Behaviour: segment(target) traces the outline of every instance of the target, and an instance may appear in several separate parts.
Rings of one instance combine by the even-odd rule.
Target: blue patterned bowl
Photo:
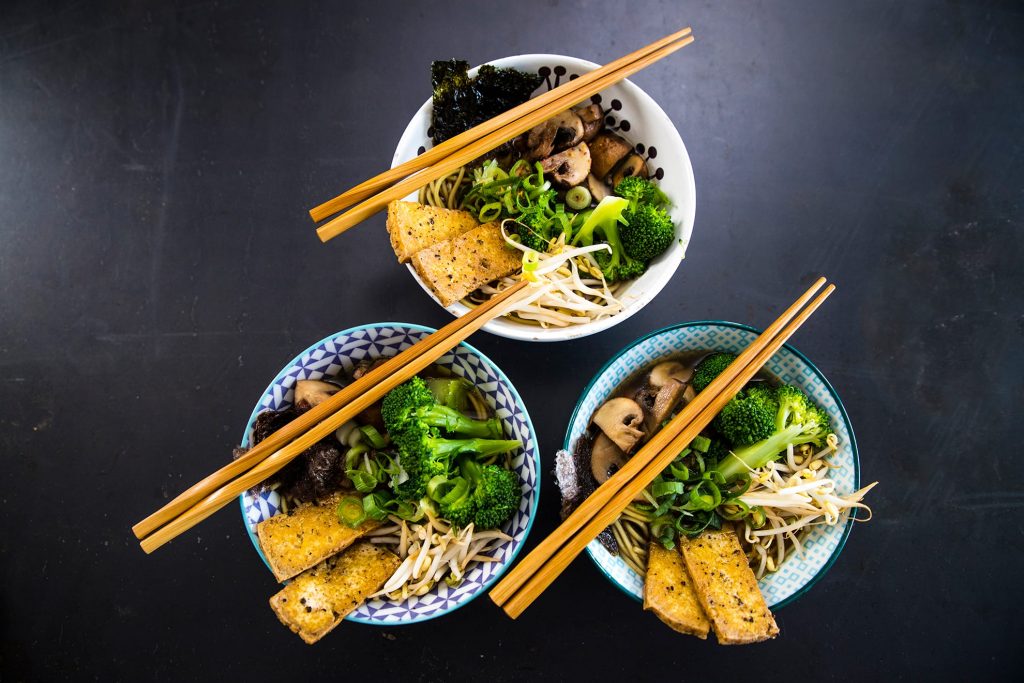
[[[583,392],[569,423],[563,448],[569,449],[586,429],[592,415],[621,382],[642,368],[680,352],[710,349],[738,353],[756,338],[760,332],[744,325],[719,321],[698,321],[669,327],[644,336],[620,351],[597,374]],[[840,443],[830,462],[842,466],[831,473],[838,493],[851,493],[860,487],[859,459],[854,434],[846,412],[836,392],[821,372],[799,351],[786,345],[764,366],[783,381],[801,388],[828,412]],[[839,556],[854,522],[852,516],[844,525],[814,527],[803,543],[804,553],[791,555],[776,572],[765,576],[759,584],[768,605],[776,609],[790,603],[808,590],[823,576]],[[610,553],[596,540],[586,546],[589,556],[613,583],[636,600],[642,600],[643,580],[618,557]]]
[[[513,460],[513,465],[523,483],[523,499],[519,510],[503,529],[512,539],[492,553],[501,560],[493,563],[479,563],[469,571],[461,585],[453,589],[442,583],[429,593],[400,602],[375,599],[362,604],[345,619],[354,622],[381,625],[407,624],[435,618],[460,607],[488,589],[513,561],[521,549],[529,532],[538,504],[540,460],[533,427],[521,398],[509,380],[495,364],[472,346],[462,343],[438,360],[437,364],[475,383],[503,423],[505,434],[521,440],[525,447]],[[360,360],[391,356],[407,348],[434,331],[430,328],[404,323],[377,323],[341,331],[318,342],[289,362],[267,387],[252,412],[242,440],[243,445],[248,444],[256,414],[268,409],[279,410],[292,404],[294,382],[301,379],[317,379],[350,372]],[[280,496],[272,491],[254,497],[248,493],[240,497],[243,520],[257,553],[266,562],[255,533],[256,524],[280,512]]]

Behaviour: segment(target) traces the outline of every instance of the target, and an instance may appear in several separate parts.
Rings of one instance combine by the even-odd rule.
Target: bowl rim
[[[571,449],[572,426],[575,422],[584,399],[607,370],[624,354],[650,339],[671,331],[699,326],[717,326],[743,330],[758,335],[763,331],[744,324],[721,320],[698,320],[669,325],[641,336],[620,349],[597,371],[582,391],[568,422],[562,448],[567,451]],[[855,434],[847,412],[837,392],[827,378],[807,356],[788,343],[782,347],[800,359],[822,382],[834,401],[850,436],[849,441],[854,466],[853,479],[854,490],[858,490],[861,485],[859,453]],[[857,512],[855,508],[847,521],[841,537],[835,549],[810,580],[789,596],[769,608],[773,610],[781,609],[801,597],[822,579],[839,557],[855,524]],[[634,601],[641,601],[617,581],[594,556],[589,543],[585,550],[592,562],[615,587]]]
[[[697,189],[690,154],[675,124],[658,102],[642,88],[628,78],[612,85],[623,87],[646,104],[645,108],[665,125],[666,134],[677,142],[682,152],[679,159],[684,179],[692,189],[693,199],[684,210],[680,224],[689,226],[689,235],[685,235],[685,245],[680,245],[680,240],[676,239],[666,256],[673,258],[679,254],[670,267],[647,287],[643,296],[637,298],[632,305],[619,313],[597,321],[561,328],[546,328],[520,323],[511,323],[501,319],[490,321],[482,327],[484,331],[502,337],[521,341],[546,343],[575,340],[605,331],[626,320],[650,304],[670,282],[684,259],[691,240],[696,217]],[[572,66],[589,70],[600,68],[599,64],[577,57],[548,53],[522,53],[489,60],[470,69],[471,74],[485,64],[500,66],[515,66],[507,62],[525,58],[536,58],[573,62]],[[413,114],[399,138],[391,164],[392,169],[399,163],[399,154],[414,125],[433,104],[429,97]],[[420,278],[410,264],[404,264],[417,283],[439,307],[440,302]],[[455,317],[463,316],[469,309],[459,301],[442,308]]]
[[[543,475],[538,438],[526,405],[518,391],[505,373],[485,354],[464,340],[458,346],[463,346],[493,370],[500,380],[509,389],[533,439],[532,458],[535,464],[537,475],[535,479],[533,500],[529,510],[527,524],[520,543],[512,551],[507,561],[485,582],[481,583],[480,588],[465,600],[445,610],[403,621],[387,623],[347,615],[344,621],[382,627],[397,627],[432,620],[449,614],[467,605],[486,592],[513,564],[525,545],[536,519]],[[434,328],[414,323],[394,322],[379,322],[354,326],[333,333],[312,344],[289,361],[260,394],[261,399],[276,384],[305,356],[332,339],[367,329],[395,327],[430,333],[437,332]],[[250,529],[246,515],[244,492],[238,498],[244,529],[260,558],[269,570],[269,565],[255,535]],[[253,421],[262,409],[259,400],[249,417],[239,443],[244,445]],[[287,581],[279,585],[287,585]]]

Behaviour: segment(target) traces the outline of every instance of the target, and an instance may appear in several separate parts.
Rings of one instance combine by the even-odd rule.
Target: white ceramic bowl
[[[418,622],[438,617],[466,604],[487,590],[512,562],[522,547],[534,519],[539,495],[540,459],[532,424],[521,397],[503,372],[489,359],[464,341],[439,359],[437,364],[475,384],[502,423],[505,436],[521,440],[523,448],[513,456],[512,464],[523,485],[523,498],[519,509],[502,528],[513,539],[495,549],[496,563],[476,563],[466,574],[464,581],[456,588],[450,588],[442,582],[427,594],[398,602],[375,599],[363,603],[346,617],[347,621],[386,626]],[[344,330],[317,342],[288,363],[264,391],[252,412],[242,440],[243,446],[248,444],[254,419],[263,410],[280,410],[291,405],[296,380],[332,377],[342,373],[349,374],[359,360],[393,356],[434,331],[430,328],[404,323],[378,323]],[[247,492],[240,497],[243,520],[257,553],[267,562],[255,535],[256,524],[280,512],[281,502],[276,490],[254,496]]]
[[[631,343],[616,354],[596,375],[584,390],[568,426],[563,448],[569,449],[586,429],[593,413],[623,381],[641,369],[680,352],[709,350],[739,353],[755,339],[759,332],[747,326],[723,321],[700,321],[676,325],[649,334]],[[839,494],[848,494],[860,489],[860,475],[857,445],[848,416],[835,390],[821,372],[802,353],[785,344],[764,367],[784,382],[799,387],[828,413],[839,442],[838,451],[830,457],[830,463],[840,466],[830,473]],[[815,526],[802,542],[804,553],[789,556],[777,572],[766,575],[758,584],[770,608],[777,609],[793,601],[810,589],[828,570],[837,559],[854,524],[852,515],[846,522],[832,526]],[[610,581],[637,601],[642,600],[643,580],[621,558],[611,553],[596,539],[587,546],[588,554]]]
[[[503,337],[528,341],[562,341],[582,337],[605,330],[623,321],[641,309],[654,298],[669,281],[685,254],[694,223],[696,194],[693,172],[686,148],[670,119],[657,103],[638,86],[625,80],[599,93],[600,101],[617,132],[638,147],[637,151],[649,159],[648,166],[651,172],[660,175],[659,184],[674,204],[670,212],[676,225],[678,240],[667,251],[652,262],[644,275],[625,286],[619,295],[625,309],[617,315],[595,322],[563,328],[543,328],[502,318],[489,322],[483,329]],[[546,54],[527,54],[492,60],[489,64],[540,73],[545,79],[538,92],[549,90],[569,78],[598,68],[597,64],[572,57]],[[399,142],[391,167],[410,160],[432,145],[428,130],[431,124],[432,105],[429,99],[413,116]],[[460,316],[469,310],[462,303],[456,303],[446,308],[455,316]],[[410,266],[409,272],[432,298],[438,300]],[[415,193],[406,198],[415,201]]]

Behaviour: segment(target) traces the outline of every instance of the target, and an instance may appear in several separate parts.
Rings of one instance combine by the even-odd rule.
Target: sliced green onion
[[[361,443],[351,448],[345,453],[345,470],[353,470],[358,468],[362,460],[362,456],[370,450],[366,444]]]
[[[565,197],[567,205],[574,210],[581,210],[590,206],[592,200],[592,196],[589,190],[585,187],[581,185],[572,188],[567,192]]]
[[[370,493],[377,487],[378,483],[377,477],[364,469],[346,470],[346,475],[351,479],[357,491],[361,493]]]
[[[489,202],[491,203],[484,204],[479,211],[479,220],[483,223],[494,221],[501,215],[502,206],[500,202]]]
[[[763,528],[767,521],[765,512],[759,505],[750,510],[751,526],[755,529]]]
[[[373,448],[380,449],[388,445],[388,439],[384,436],[372,425],[366,424],[368,425],[361,425],[359,429],[367,440],[368,440]]]
[[[727,505],[720,506],[716,512],[723,518],[730,521],[737,521],[747,516],[750,512],[750,507],[741,500],[737,499],[729,502]]]
[[[702,453],[707,453],[711,444],[711,440],[705,436],[697,435],[690,444],[692,448]]]
[[[362,499],[355,496],[345,496],[340,501],[337,508],[337,513],[340,521],[352,527],[360,525],[367,517]]]
[[[384,492],[375,492],[364,496],[362,500],[363,507],[366,517],[380,521],[387,518],[388,512],[386,508],[391,499]]]
[[[664,481],[655,483],[651,487],[651,493],[657,499],[670,494],[683,494],[685,491],[685,486],[683,482],[679,481]]]

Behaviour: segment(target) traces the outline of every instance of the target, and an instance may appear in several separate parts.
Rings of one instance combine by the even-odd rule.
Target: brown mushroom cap
[[[327,398],[338,392],[340,388],[338,385],[318,380],[298,380],[295,385],[294,394],[294,402],[295,406],[301,409],[307,409],[315,406]]]
[[[650,372],[648,380],[651,385],[655,387],[662,387],[670,378],[682,383],[689,382],[693,374],[693,369],[687,367],[676,361],[664,361],[654,366]]]
[[[576,145],[583,140],[584,132],[584,126],[582,120],[574,110],[568,110],[557,115],[550,120],[556,127],[556,133],[554,141],[554,151],[558,152],[567,149]]]
[[[557,132],[557,126],[550,120],[541,123],[528,131],[525,136],[525,145],[526,149],[524,154],[527,159],[534,160],[543,158],[549,156],[553,150],[555,136]]]
[[[592,104],[588,106],[579,108],[575,110],[581,121],[583,126],[583,140],[588,142],[594,138],[602,129],[604,125],[604,113],[599,104]]]
[[[601,432],[594,441],[591,453],[591,471],[598,484],[602,484],[619,469],[625,465],[628,459],[626,455],[607,435]]]
[[[552,181],[564,187],[573,187],[584,182],[589,174],[591,166],[591,155],[586,143],[581,142],[575,146],[542,160],[541,165],[544,172],[551,175]]]
[[[583,139],[584,127],[579,115],[570,110],[556,115],[532,128],[526,133],[525,142],[526,149],[525,155],[528,159],[535,160],[544,158],[578,144]]]
[[[648,177],[646,163],[642,157],[636,153],[632,153],[623,158],[615,167],[611,173],[609,182],[612,187],[616,187],[621,180],[627,177],[635,176],[643,178]]]
[[[643,424],[643,412],[639,404],[630,398],[618,397],[607,401],[594,413],[593,422],[624,452],[629,454],[645,434],[639,427]]]
[[[591,194],[593,201],[598,203],[611,194],[611,190],[606,184],[591,173],[587,175],[586,185]]]
[[[594,137],[590,144],[592,159],[592,172],[599,179],[604,180],[616,165],[625,157],[633,151],[632,145],[618,135],[609,131],[604,131]]]
[[[648,415],[647,426],[650,431],[656,430],[669,416],[682,399],[687,385],[674,379],[670,378],[659,388],[654,398],[653,406]]]

